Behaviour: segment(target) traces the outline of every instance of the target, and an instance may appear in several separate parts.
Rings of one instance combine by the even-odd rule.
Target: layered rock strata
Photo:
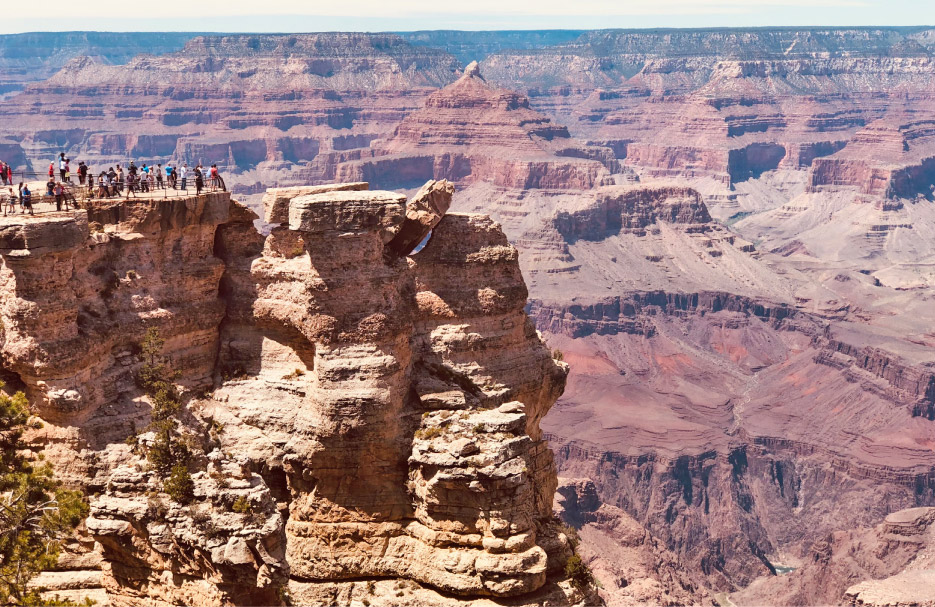
[[[480,216],[440,214],[452,192],[448,185],[422,190],[436,193],[435,219],[422,224],[424,194],[407,207],[403,195],[370,191],[292,192],[287,222],[273,229],[262,253],[230,281],[254,283],[256,295],[231,308],[221,341],[220,365],[248,376],[217,391],[213,414],[227,426],[244,425],[244,433],[224,448],[254,453],[271,474],[283,474],[294,497],[289,506],[287,558],[295,597],[316,597],[331,581],[388,576],[408,579],[458,595],[513,596],[539,590],[562,559],[562,540],[548,520],[554,483],[550,453],[540,437],[537,423],[563,387],[565,368],[553,362],[522,310],[527,295],[516,264],[516,252],[491,220]],[[409,232],[416,243],[432,228],[431,239],[421,252],[405,258],[392,243]],[[294,412],[283,417],[283,402],[294,402]]]
[[[528,99],[514,92],[486,83],[476,62],[468,65],[457,81],[427,97],[423,108],[411,113],[400,122],[391,138],[372,142],[373,158],[356,160],[338,165],[336,176],[347,181],[365,180],[394,185],[430,178],[451,180],[460,183],[487,180],[500,187],[524,189],[588,189],[597,185],[610,183],[607,165],[614,170],[618,166],[610,150],[571,139],[567,129],[531,108]]]
[[[16,385],[23,387],[43,419],[73,425],[87,420],[133,386],[134,350],[147,327],[158,327],[170,344],[172,364],[183,373],[184,382],[191,388],[210,384],[215,362],[219,324],[224,314],[224,303],[217,296],[217,286],[225,267],[213,254],[215,230],[229,219],[230,201],[226,193],[179,199],[126,202],[94,202],[90,208],[23,219],[7,218],[0,226],[0,254],[3,258],[2,273],[8,294],[0,310],[4,328],[2,351],[4,369],[16,376]]]
[[[4,373],[29,394],[47,425],[34,439],[70,479],[97,493],[86,529],[103,546],[104,586],[113,604],[272,604],[289,594],[303,604],[357,601],[400,602],[379,580],[393,581],[424,602],[454,602],[483,597],[568,603],[584,598],[561,575],[571,547],[551,513],[556,481],[553,459],[538,424],[563,389],[568,366],[553,360],[524,311],[527,293],[513,248],[497,224],[483,215],[445,214],[453,189],[447,182],[429,183],[408,205],[405,196],[352,184],[269,192],[268,217],[280,222],[265,239],[252,227],[256,216],[221,193],[181,200],[95,203],[91,208],[29,220],[6,220],[0,231],[4,273],[12,295],[4,309]],[[166,338],[165,356],[186,389],[182,430],[196,446],[194,504],[182,505],[169,498],[141,456],[122,440],[145,427],[150,406],[135,384],[139,337],[152,326]],[[136,439],[143,449],[153,437],[145,432]],[[408,254],[432,232],[420,252]]]

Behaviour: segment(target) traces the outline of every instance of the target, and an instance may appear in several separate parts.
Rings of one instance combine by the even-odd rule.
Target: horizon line
[[[735,25],[690,27],[668,26],[584,28],[561,28],[541,27],[519,28],[450,28],[428,29],[332,29],[291,31],[287,30],[275,31],[245,30],[172,30],[164,29],[142,30],[75,29],[67,30],[30,30],[19,32],[0,33],[0,37],[40,34],[81,34],[85,33],[104,34],[181,34],[204,35],[286,35],[332,33],[391,34],[462,32],[485,33],[540,32],[649,32],[672,31],[707,31],[730,30],[747,31],[751,30],[780,31],[812,30],[819,29],[842,30],[913,30],[922,31],[935,28],[934,23],[922,25],[764,25],[739,26]]]

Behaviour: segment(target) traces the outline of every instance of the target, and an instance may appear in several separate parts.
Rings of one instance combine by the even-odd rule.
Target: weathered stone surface
[[[354,590],[355,579],[394,580],[429,604],[455,603],[481,598],[570,604],[595,598],[564,579],[563,566],[572,549],[550,511],[556,484],[554,462],[538,424],[563,390],[568,366],[554,360],[524,312],[526,293],[516,254],[497,223],[482,215],[445,214],[453,186],[441,181],[422,188],[407,218],[405,196],[390,192],[349,189],[299,195],[289,201],[289,226],[276,226],[264,241],[252,225],[257,216],[219,193],[181,201],[103,204],[77,214],[93,215],[102,228],[62,251],[36,246],[37,255],[4,254],[4,277],[16,294],[3,309],[5,362],[36,400],[47,425],[33,436],[65,476],[94,493],[86,531],[102,548],[102,577],[92,577],[93,564],[73,561],[77,577],[60,579],[61,590],[97,592],[100,583],[115,606],[277,604],[286,591],[313,602]],[[165,355],[186,389],[181,430],[194,451],[195,501],[187,506],[171,500],[141,453],[156,439],[152,431],[137,435],[134,449],[124,441],[146,425],[150,406],[135,384],[140,335],[153,325],[166,337]],[[434,234],[423,250],[408,257],[387,247],[407,219]],[[371,602],[396,604],[381,582]],[[92,348],[106,348],[90,362],[86,354]],[[118,317],[121,330],[103,331]]]
[[[880,607],[910,605],[926,607],[935,604],[935,565],[935,508],[919,507],[892,512],[876,527],[842,530],[816,540],[808,556],[801,566],[783,576],[761,579],[730,598],[738,605],[752,605],[770,601],[781,603],[860,605]]]
[[[384,243],[390,239],[404,219],[406,197],[397,193],[384,191],[334,191],[300,196],[292,200],[289,207],[289,230],[317,235],[332,232],[355,234],[377,232]]]
[[[602,585],[600,595],[610,607],[628,607],[642,605],[708,605],[713,597],[693,581],[691,575],[679,563],[677,556],[668,550],[662,542],[620,508],[601,502],[595,485],[591,480],[560,478],[555,498],[555,512],[573,529],[579,543],[579,554],[587,562]]]
[[[326,192],[351,190],[358,191],[370,189],[366,182],[330,184],[316,186],[297,186],[278,188],[268,188],[262,199],[266,222],[272,224],[284,224],[289,222],[289,205],[292,200],[300,196],[315,194]]]
[[[86,210],[29,218],[5,218],[9,247],[0,251],[5,263],[0,273],[10,292],[0,307],[5,333],[0,349],[6,369],[15,373],[39,413],[47,420],[83,422],[96,415],[112,413],[100,407],[112,406],[122,393],[133,391],[137,343],[148,327],[158,327],[171,345],[171,358],[187,386],[210,384],[216,354],[218,327],[225,307],[217,292],[224,265],[214,254],[214,234],[220,224],[229,221],[231,204],[228,193],[212,193],[201,196],[163,201],[97,202]],[[89,233],[89,219],[103,226],[102,231]],[[89,441],[106,440],[106,436],[91,435]]]
[[[914,607],[930,607],[935,606],[935,569],[906,571],[883,580],[865,581],[853,586],[846,591],[843,602],[847,605],[874,607],[884,607],[910,605]]]
[[[87,529],[103,547],[104,567],[103,585],[114,605],[168,605],[187,604],[212,605],[279,604],[279,591],[289,570],[284,558],[283,521],[269,490],[260,476],[243,470],[242,464],[226,459],[216,451],[207,472],[194,473],[195,499],[192,505],[184,506],[159,493],[160,480],[147,471],[145,461],[139,459],[113,471],[107,493],[93,500]]]
[[[59,214],[52,216],[37,216],[27,221],[14,215],[0,220],[0,255],[18,257],[35,256],[62,251],[82,244],[87,238],[89,234],[87,214],[79,211],[73,213]]]

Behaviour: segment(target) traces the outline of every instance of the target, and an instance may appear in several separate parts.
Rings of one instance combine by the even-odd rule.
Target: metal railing
[[[131,200],[142,194],[152,195],[161,193],[164,199],[171,197],[186,197],[198,192],[195,176],[188,176],[181,178],[169,179],[165,178],[142,182],[138,181],[132,184],[125,178],[114,181],[107,181],[102,185],[98,176],[89,176],[86,184],[78,184],[73,186],[87,191],[86,198],[116,198],[123,197]],[[203,179],[202,192],[227,191],[226,184],[221,176],[216,179],[208,177]]]

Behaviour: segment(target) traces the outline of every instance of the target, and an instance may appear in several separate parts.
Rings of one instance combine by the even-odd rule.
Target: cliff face
[[[5,369],[17,375],[41,417],[56,422],[84,422],[134,384],[127,362],[133,360],[133,343],[138,343],[147,327],[156,326],[172,344],[172,359],[191,387],[209,384],[213,373],[218,326],[224,314],[224,303],[217,298],[216,288],[224,266],[213,254],[215,230],[229,218],[229,198],[223,194],[208,194],[198,198],[104,204],[91,209],[36,217],[30,221],[8,221],[0,229],[0,252],[3,256],[3,281],[12,296],[5,298],[1,316],[4,324],[3,358]]]
[[[445,214],[453,188],[441,182],[428,184],[408,205],[403,195],[348,187],[281,190],[268,197],[283,221],[264,239],[253,228],[254,215],[221,193],[180,200],[108,204],[34,220],[5,221],[0,233],[7,298],[4,310],[3,374],[26,389],[47,426],[33,438],[68,478],[96,494],[86,529],[103,546],[103,585],[114,604],[276,604],[287,593],[301,603],[399,602],[400,591],[412,600],[432,603],[515,596],[568,603],[582,598],[560,575],[571,548],[550,514],[557,480],[552,456],[541,436],[539,422],[563,390],[568,366],[554,361],[523,310],[527,294],[513,249],[496,223],[481,215]],[[165,354],[187,392],[183,430],[196,448],[194,504],[182,506],[161,492],[161,482],[124,440],[146,425],[150,407],[135,385],[139,337],[152,326],[166,338]],[[417,254],[408,254],[431,231],[431,239]]]

